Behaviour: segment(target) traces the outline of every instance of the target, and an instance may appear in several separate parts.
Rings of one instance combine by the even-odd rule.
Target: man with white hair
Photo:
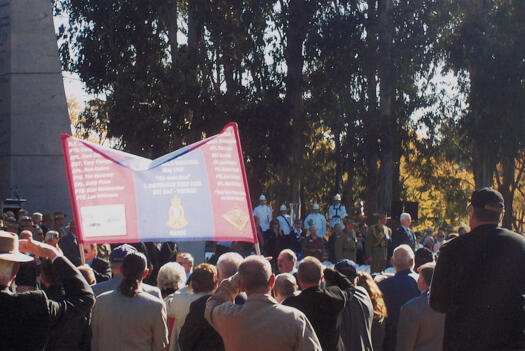
[[[378,285],[383,294],[383,297],[387,308],[388,314],[386,321],[384,345],[383,351],[394,351],[396,346],[397,325],[401,306],[414,297],[419,295],[418,284],[418,275],[412,271],[415,261],[415,256],[413,251],[410,246],[404,244],[397,247],[394,251],[391,262],[397,273],[392,277],[382,280]]]
[[[258,217],[260,221],[260,225],[263,232],[268,230],[270,227],[270,223],[272,219],[272,212],[270,207],[266,205],[267,201],[266,198],[264,194],[261,194],[259,198],[259,205],[253,209],[253,215]]]
[[[341,202],[341,198],[340,194],[336,194],[334,197],[334,204],[330,205],[328,214],[329,220],[329,224],[331,228],[334,228],[337,223],[339,223],[343,224],[343,220],[347,215],[347,213],[345,207]]]
[[[223,281],[206,304],[205,317],[222,338],[226,351],[266,351],[271,350],[288,351],[297,350],[308,351],[312,350],[320,351],[321,347],[312,326],[304,314],[297,309],[281,305],[271,296],[271,291],[274,285],[275,277],[272,273],[270,264],[263,256],[249,256],[242,263],[237,274]],[[241,306],[232,304],[233,299],[241,291],[245,291],[248,297],[246,303]]]
[[[392,235],[392,245],[394,249],[399,246],[403,244],[409,245],[415,251],[416,238],[414,233],[410,227],[411,223],[411,215],[408,213],[402,213],[400,216],[400,225],[397,229]]]
[[[50,332],[58,324],[74,316],[88,316],[94,303],[94,298],[91,288],[76,267],[55,248],[39,242],[32,241],[31,237],[19,241],[16,235],[8,232],[0,231],[0,309],[2,313],[0,320],[0,339],[2,343],[1,350],[43,350],[46,345]],[[43,291],[33,291],[20,294],[14,293],[10,290],[12,284],[15,279],[20,263],[34,261],[33,257],[19,252],[19,246],[21,251],[43,258],[49,259],[52,263],[53,269],[60,275],[65,294],[64,299],[60,302],[49,299]]]
[[[312,208],[313,212],[306,217],[304,221],[304,227],[308,230],[310,230],[310,226],[315,226],[317,229],[317,236],[323,238],[325,237],[326,233],[326,219],[324,215],[320,213],[320,207],[318,203],[314,203]]]
[[[298,290],[296,279],[292,274],[286,273],[282,273],[277,275],[275,279],[275,284],[273,288],[273,295],[277,301],[277,302],[282,303],[287,298],[295,295]]]

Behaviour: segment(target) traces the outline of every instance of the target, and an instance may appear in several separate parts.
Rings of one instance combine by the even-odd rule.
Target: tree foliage
[[[298,201],[306,211],[315,200],[326,207],[335,193],[341,192],[348,207],[357,198],[365,199],[368,218],[377,210],[390,210],[390,199],[424,200],[437,209],[444,200],[451,205],[433,214],[446,221],[457,221],[463,213],[458,207],[472,187],[462,183],[472,168],[478,186],[481,172],[494,173],[499,160],[515,160],[523,146],[523,108],[524,1],[424,0],[313,1],[308,0],[55,0],[55,12],[67,15],[68,23],[58,31],[63,68],[78,74],[90,93],[97,96],[78,117],[77,125],[84,134],[103,133],[125,151],[154,158],[220,130],[229,120],[239,122],[252,198],[268,192],[274,206]],[[459,81],[460,93],[451,97],[452,88],[435,83],[441,72],[453,72]],[[501,179],[501,189],[517,195],[516,180]]]

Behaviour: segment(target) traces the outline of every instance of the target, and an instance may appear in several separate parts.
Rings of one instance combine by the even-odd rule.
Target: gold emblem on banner
[[[246,226],[249,222],[250,220],[250,216],[241,210],[238,206],[234,206],[232,209],[224,214],[223,217],[227,222],[231,224],[241,233],[243,232]]]
[[[169,209],[169,217],[168,226],[175,229],[180,229],[186,226],[188,223],[184,216],[184,209],[181,203],[181,199],[175,196],[171,201],[171,205]]]

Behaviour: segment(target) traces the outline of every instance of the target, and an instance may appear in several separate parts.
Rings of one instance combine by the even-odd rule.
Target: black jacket
[[[407,233],[402,226],[399,226],[392,234],[392,249],[394,249],[399,246],[403,244],[409,245],[412,249],[414,252],[415,248],[415,235],[411,229],[409,228]]]
[[[211,295],[205,295],[191,303],[189,312],[186,318],[183,326],[180,332],[179,339],[179,345],[182,351],[224,351],[224,345],[221,336],[213,328],[204,317],[206,302]]]
[[[491,224],[477,227],[469,233],[454,239],[441,247],[431,286],[430,305],[435,310],[446,314],[444,342],[444,349],[448,351],[463,350],[525,349],[525,296],[525,237]]]
[[[58,245],[66,257],[70,260],[73,265],[78,266],[81,264],[79,248],[77,239],[70,233],[69,233],[62,237],[59,242]]]
[[[94,273],[96,279],[96,283],[99,283],[111,279],[111,270],[109,262],[105,260],[98,257],[95,257],[92,262],[91,267]]]
[[[328,287],[326,288],[314,287],[303,290],[299,295],[286,298],[282,304],[297,308],[304,313],[314,328],[323,350],[338,351],[343,351],[344,348],[340,333],[344,309],[350,293],[348,289],[353,286],[346,277],[337,272],[330,269],[325,269],[325,277]]]
[[[89,351],[91,348],[91,332],[89,324],[89,314],[85,315],[77,313],[64,317],[51,331],[44,351]],[[60,285],[55,285],[45,289],[45,291],[48,298],[58,302],[63,302],[66,298],[64,288]]]
[[[0,318],[0,350],[34,351],[44,349],[50,330],[63,320],[75,314],[84,315],[89,314],[94,302],[93,292],[79,271],[66,259],[62,257],[57,257],[53,264],[57,271],[61,276],[66,296],[64,301],[59,302],[49,299],[43,291],[35,291],[17,294],[10,293],[4,286],[0,292],[0,311],[2,311],[2,318]]]

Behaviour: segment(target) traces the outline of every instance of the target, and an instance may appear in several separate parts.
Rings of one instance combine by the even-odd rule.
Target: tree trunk
[[[472,168],[474,176],[475,184],[476,189],[483,187],[493,187],[494,174],[496,167],[496,159],[492,143],[488,143],[486,139],[480,139],[482,140],[475,139],[472,148]]]
[[[365,140],[364,155],[366,166],[365,193],[365,212],[368,224],[374,223],[373,215],[377,210],[377,204],[378,196],[377,192],[378,184],[378,142],[379,134],[377,128],[378,124],[377,103],[377,59],[378,61],[376,23],[377,19],[376,0],[369,0],[367,28],[366,26],[367,36],[366,40],[367,46],[367,59],[364,64],[367,80],[367,88],[368,108],[367,115],[363,122]]]
[[[393,135],[394,127],[392,110],[392,106],[394,91],[392,55],[393,33],[393,0],[382,0],[380,14],[380,51],[380,67],[379,71],[380,85],[380,118],[382,130],[381,137],[381,197],[379,205],[379,209],[388,213],[390,212],[392,199],[393,159]]]
[[[288,24],[286,32],[287,45],[285,51],[285,56],[287,68],[285,101],[288,108],[288,115],[291,120],[292,148],[292,201],[296,203],[301,203],[301,187],[303,172],[306,124],[304,112],[303,95],[304,91],[303,72],[304,61],[303,52],[303,43],[305,39],[308,12],[305,0],[290,0],[288,10]]]
[[[502,226],[512,231],[514,222],[513,211],[513,204],[515,181],[514,183],[515,171],[515,162],[514,158],[506,158],[502,160],[502,182],[498,189],[502,195],[504,199],[505,210],[505,214],[503,220]]]
[[[177,0],[168,0],[168,10],[166,15],[168,28],[168,40],[170,47],[170,52],[172,59],[173,63],[177,54],[178,46],[177,38],[178,28],[178,9]]]

